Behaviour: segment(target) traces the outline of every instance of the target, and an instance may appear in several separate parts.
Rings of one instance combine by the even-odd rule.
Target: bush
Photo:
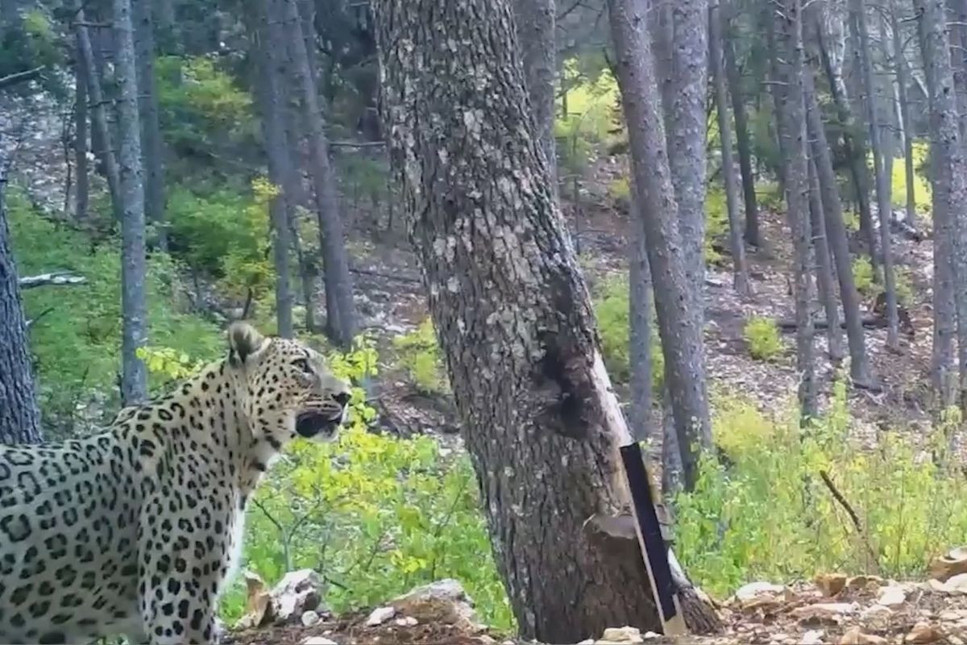
[[[631,376],[629,346],[629,285],[627,273],[605,279],[593,301],[593,305],[599,333],[603,358],[611,378],[616,382],[627,382]],[[657,325],[652,324],[651,365],[652,380],[655,391],[659,391],[663,384],[664,362]],[[654,319],[654,310],[648,314]]]
[[[783,352],[784,348],[778,327],[774,321],[768,318],[753,316],[747,320],[743,330],[743,335],[748,347],[751,357],[760,360],[771,361]]]
[[[932,190],[929,180],[922,171],[922,167],[929,154],[929,144],[922,142],[913,142],[914,177],[914,187],[915,209],[919,215],[923,216],[930,213],[932,208]],[[904,157],[895,158],[892,169],[892,193],[891,197],[892,205],[897,208],[903,208],[906,204],[906,175]],[[869,161],[872,165],[872,156]]]
[[[859,256],[853,259],[852,269],[857,290],[866,298],[873,299],[884,291],[882,276],[882,268],[878,267],[875,277],[871,262],[868,256]],[[894,271],[895,283],[898,303],[903,306],[910,307],[913,301],[913,287],[908,267],[894,265]]]
[[[438,394],[448,391],[449,386],[444,364],[431,319],[427,318],[414,331],[394,337],[393,343],[398,355],[399,363],[406,371],[416,387],[425,394]]]
[[[758,579],[785,580],[807,577],[826,571],[877,571],[885,577],[914,577],[924,574],[929,557],[960,543],[967,529],[967,482],[944,455],[946,425],[935,427],[925,441],[938,457],[930,461],[914,446],[914,434],[888,434],[876,451],[865,451],[849,438],[851,421],[846,405],[846,388],[843,380],[836,383],[830,412],[800,432],[797,411],[790,406],[788,414],[776,419],[767,418],[746,400],[730,397],[717,401],[712,432],[732,463],[726,468],[709,455],[703,461],[696,490],[677,495],[676,553],[695,582],[714,594],[727,595],[739,584]],[[852,524],[818,475],[824,470],[860,516],[867,540],[857,536]],[[876,561],[871,564],[867,541]]]
[[[571,58],[563,62],[563,83],[566,88],[567,114],[563,114],[564,98],[558,98],[554,128],[554,133],[559,142],[558,153],[563,167],[578,173],[584,170],[596,146],[605,145],[612,141],[611,133],[615,128],[615,111],[619,103],[619,94],[616,80],[608,69],[594,70],[592,74],[586,74],[579,67],[579,59]]]
[[[720,264],[724,258],[713,247],[713,242],[721,242],[729,230],[727,199],[723,188],[716,186],[711,186],[707,189],[705,202],[706,224],[706,232],[704,240],[704,254],[706,261],[710,264]]]

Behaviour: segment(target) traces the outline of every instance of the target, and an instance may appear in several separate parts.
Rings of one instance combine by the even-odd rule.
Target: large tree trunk
[[[809,207],[811,228],[816,269],[816,281],[820,299],[826,315],[828,349],[829,357],[835,365],[839,365],[844,357],[842,334],[837,303],[835,283],[827,236],[819,182],[815,163],[812,158],[809,163]]]
[[[866,112],[869,138],[872,151],[880,233],[880,249],[883,268],[887,315],[887,347],[897,349],[899,342],[897,303],[891,239],[890,239],[892,207],[887,177],[884,168],[883,158],[884,148],[880,140],[881,133],[873,88],[873,72],[866,16],[862,0],[851,0],[851,13],[859,38],[858,48],[860,61],[860,74],[865,95],[863,102]]]
[[[121,200],[122,259],[122,395],[125,405],[143,402],[147,397],[147,376],[145,364],[137,355],[137,349],[145,345],[147,338],[145,219],[137,77],[130,0],[113,0],[113,15],[115,39],[115,75],[119,86],[118,109],[119,153],[119,196]]]
[[[774,30],[775,48],[773,53],[777,84],[773,86],[777,109],[778,124],[786,183],[787,221],[793,237],[794,256],[791,267],[795,304],[797,369],[799,378],[798,397],[802,420],[815,418],[817,411],[815,365],[813,341],[814,332],[810,308],[811,303],[810,236],[808,195],[809,189],[808,155],[803,93],[802,5],[799,0],[783,0],[776,9],[772,26]]]
[[[643,19],[644,8],[632,0],[612,0],[609,4],[617,61],[618,81],[629,134],[633,172],[641,202],[639,210],[645,217],[648,257],[653,280],[659,329],[665,361],[665,378],[674,411],[676,433],[679,439],[685,487],[690,490],[696,482],[699,450],[712,447],[702,336],[701,316],[696,316],[691,307],[701,306],[701,300],[690,296],[685,258],[683,236],[677,224],[679,211],[672,184],[658,99],[652,89],[657,86],[649,42],[639,26],[627,21]]]
[[[755,180],[752,164],[752,148],[745,102],[745,94],[732,40],[727,28],[723,37],[723,52],[729,93],[731,97],[744,199],[745,215],[745,223],[744,236],[747,243],[754,246],[760,246],[759,219]],[[735,9],[735,0],[729,0],[728,11],[723,26],[728,27],[732,13]]]
[[[161,250],[167,250],[167,237],[164,219],[165,205],[163,158],[164,153],[159,118],[159,103],[154,63],[156,54],[151,3],[141,0],[134,0],[132,7],[134,16],[136,55],[138,78],[142,160],[144,171],[145,220],[156,228],[157,244]]]
[[[711,0],[709,12],[709,41],[710,55],[717,110],[717,120],[719,129],[722,155],[722,175],[726,193],[730,238],[730,245],[733,263],[733,285],[736,292],[744,296],[749,296],[752,292],[747,269],[744,245],[739,216],[738,178],[733,158],[731,135],[731,121],[729,117],[726,83],[723,64],[722,27],[722,18],[720,14],[719,0]]]
[[[647,244],[643,221],[645,216],[641,211],[641,201],[632,177],[630,182],[632,186],[631,214],[633,231],[629,244],[629,333],[630,388],[631,394],[629,420],[635,440],[660,439],[652,430],[653,389],[651,363],[651,352],[652,280],[647,255]]]
[[[77,46],[77,59],[75,63],[75,115],[74,159],[76,168],[77,180],[75,194],[75,207],[74,214],[77,219],[82,220],[87,218],[89,199],[89,167],[87,155],[88,151],[89,127],[89,113],[87,83],[87,75],[83,69],[83,58]]]
[[[40,431],[40,414],[36,400],[35,388],[28,348],[27,328],[23,311],[17,271],[9,240],[9,233],[4,206],[3,190],[5,186],[4,161],[0,154],[0,444],[27,443],[39,443],[42,439]]]
[[[291,36],[288,41],[295,59],[295,68],[301,80],[302,98],[312,161],[311,172],[318,216],[327,308],[327,331],[331,339],[343,348],[349,347],[356,332],[356,315],[346,242],[340,210],[334,169],[330,162],[323,114],[303,34],[302,20],[295,0],[272,0],[283,3],[282,19]]]
[[[918,227],[918,217],[916,212],[915,189],[915,172],[913,154],[913,126],[909,112],[907,89],[907,71],[904,63],[903,44],[901,37],[900,24],[897,14],[896,0],[891,0],[890,9],[890,19],[893,42],[894,61],[897,86],[900,118],[903,135],[906,193],[906,210],[907,222],[914,227]]]
[[[380,0],[374,4],[384,93],[381,103],[393,169],[401,181],[411,237],[420,258],[432,318],[444,351],[467,446],[477,475],[496,560],[523,637],[564,644],[598,636],[606,626],[626,624],[659,631],[660,623],[636,542],[618,539],[607,518],[628,504],[616,442],[628,432],[600,357],[590,301],[565,224],[550,191],[546,164],[533,137],[526,103],[522,68],[514,44],[514,24],[507,0]],[[686,597],[686,617],[694,628],[714,626],[715,618],[690,590]]]
[[[859,296],[852,271],[852,262],[841,202],[829,147],[815,91],[812,70],[803,70],[803,87],[807,118],[808,137],[813,158],[815,162],[821,194],[826,230],[836,270],[846,326],[850,358],[850,369],[851,379],[855,386],[869,388],[874,385],[866,351]]]
[[[526,87],[535,124],[535,132],[546,157],[553,191],[556,197],[557,187],[556,143],[554,136],[554,124],[556,52],[555,22],[556,18],[556,4],[554,0],[514,0],[519,47],[526,76]]]
[[[964,407],[967,388],[967,275],[967,239],[967,168],[958,120],[958,111],[943,0],[916,0],[915,5],[919,14],[921,47],[925,64],[931,115],[931,162],[934,179],[934,304],[935,314],[934,363],[935,375],[942,403],[946,405],[952,402],[953,379],[947,359],[937,354],[941,351],[950,352],[953,319],[950,302],[954,302],[958,322],[957,327],[960,380],[960,404]]]

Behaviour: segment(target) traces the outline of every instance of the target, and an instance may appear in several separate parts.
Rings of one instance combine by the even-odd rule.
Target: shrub
[[[770,361],[782,353],[784,347],[779,330],[775,322],[768,318],[753,316],[747,320],[743,330],[743,335],[748,347],[751,356],[756,359]]]
[[[878,267],[875,277],[871,262],[868,256],[860,256],[853,259],[852,269],[857,290],[865,297],[871,299],[876,297],[885,290],[882,281],[882,268]],[[913,298],[913,286],[908,267],[894,265],[895,284],[897,295],[898,303],[906,307],[912,306]]]
[[[603,358],[611,378],[616,382],[627,382],[630,378],[629,329],[629,286],[627,273],[605,279],[593,301],[593,305],[600,338]],[[657,326],[652,324],[651,367],[653,386],[657,392],[663,385],[664,363]],[[652,310],[649,314],[654,319]]]
[[[967,528],[967,482],[943,455],[945,424],[932,429],[925,443],[941,456],[932,461],[923,457],[912,434],[887,434],[876,451],[865,451],[849,437],[851,421],[846,404],[846,386],[841,379],[835,385],[831,410],[804,430],[798,428],[798,413],[792,405],[780,418],[768,419],[746,400],[728,396],[716,402],[712,431],[732,462],[726,468],[709,455],[703,460],[695,491],[677,495],[676,552],[691,576],[709,592],[725,596],[741,583],[758,579],[788,580],[836,570],[852,572],[877,571],[885,577],[903,578],[923,575],[930,556],[960,543]],[[818,475],[824,470],[859,515],[866,537],[858,536],[852,524]]]
[[[923,172],[923,162],[927,159],[929,152],[929,143],[914,141],[913,146],[914,176],[914,187],[915,209],[920,216],[929,214],[932,208],[932,190],[929,180]],[[906,182],[905,161],[902,156],[895,159],[892,168],[892,191],[891,200],[894,207],[901,208],[906,206]],[[869,161],[872,165],[872,156]]]
[[[607,69],[595,70],[593,74],[585,74],[579,67],[579,59],[571,58],[563,62],[563,83],[566,88],[567,114],[563,114],[563,97],[558,99],[554,127],[555,137],[561,142],[558,147],[562,165],[574,172],[581,172],[586,166],[590,157],[596,146],[609,143],[614,127],[615,110],[620,101],[616,79]]]
[[[419,390],[428,394],[442,393],[448,391],[448,382],[443,361],[431,319],[427,317],[414,331],[394,337],[393,343],[398,355],[399,362]]]
[[[706,232],[704,240],[704,253],[706,261],[711,264],[720,264],[724,258],[713,247],[713,242],[720,242],[728,232],[729,226],[726,194],[723,188],[716,186],[711,186],[707,189],[705,202],[706,224]]]

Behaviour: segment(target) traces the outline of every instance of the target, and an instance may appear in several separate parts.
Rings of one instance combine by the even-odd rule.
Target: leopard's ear
[[[250,357],[261,349],[266,341],[264,336],[252,326],[244,322],[233,322],[227,331],[227,335],[229,347],[229,361],[231,365],[236,367],[244,363]]]

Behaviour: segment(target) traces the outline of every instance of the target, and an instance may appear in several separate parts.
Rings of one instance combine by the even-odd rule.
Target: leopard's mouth
[[[302,437],[309,439],[315,438],[320,439],[333,438],[343,421],[344,415],[342,410],[335,412],[316,409],[309,409],[299,413],[296,418],[296,433]]]

